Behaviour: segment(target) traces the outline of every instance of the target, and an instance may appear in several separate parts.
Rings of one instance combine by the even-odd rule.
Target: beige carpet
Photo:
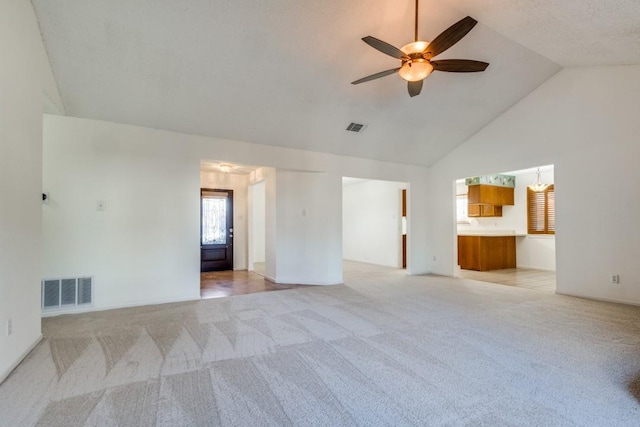
[[[45,319],[43,325],[45,339],[0,387],[0,426],[116,426],[295,425],[306,426],[369,425],[512,425],[569,426],[640,425],[640,404],[636,398],[640,368],[640,308],[583,300],[530,290],[438,277],[406,277],[402,271],[350,263],[345,286],[317,287]]]

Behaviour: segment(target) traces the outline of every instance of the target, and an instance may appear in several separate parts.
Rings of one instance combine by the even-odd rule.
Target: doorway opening
[[[555,199],[554,166],[548,165],[510,172],[458,179],[455,183],[455,197],[457,230],[455,242],[458,265],[455,275],[461,278],[552,292],[556,291]],[[537,182],[538,170],[543,187],[532,189],[533,184]]]
[[[210,210],[217,214],[206,225],[202,222],[200,231],[201,249],[200,298],[212,298],[294,288],[299,285],[284,285],[276,284],[255,272],[253,261],[258,260],[265,264],[265,203],[266,197],[265,168],[216,160],[206,160],[200,162],[200,189],[202,202],[202,191],[213,192],[205,195],[207,200],[201,206],[201,214],[204,219],[204,204],[211,204]],[[220,262],[223,256],[227,260],[224,269],[214,268],[219,271],[203,271],[203,263]],[[216,244],[223,245],[223,237],[227,238],[226,253],[222,252],[220,247],[212,247],[207,244]],[[225,194],[228,208],[224,216],[221,211]],[[224,227],[218,222],[224,217],[226,223]],[[262,226],[255,227],[254,218],[257,223],[262,222]],[[254,188],[252,183],[262,184]],[[226,229],[225,237],[222,230]],[[253,211],[262,213],[256,215]]]
[[[342,223],[344,274],[348,276],[351,272],[368,270],[365,264],[384,266],[401,271],[407,266],[407,183],[390,181],[372,180],[348,177],[343,177],[343,219]]]

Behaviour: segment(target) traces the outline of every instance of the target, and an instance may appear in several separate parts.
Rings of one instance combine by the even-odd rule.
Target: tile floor
[[[480,281],[518,287],[538,290],[548,292],[556,292],[556,276],[555,272],[542,270],[517,268],[511,269],[495,270],[483,272],[460,269],[458,276],[460,278]]]

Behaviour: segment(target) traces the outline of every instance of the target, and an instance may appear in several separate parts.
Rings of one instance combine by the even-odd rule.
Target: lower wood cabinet
[[[462,269],[482,271],[511,268],[516,268],[516,251],[515,236],[458,236],[458,263]]]

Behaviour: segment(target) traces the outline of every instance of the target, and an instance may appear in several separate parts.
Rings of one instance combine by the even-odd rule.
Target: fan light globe
[[[402,47],[400,50],[409,55],[413,53],[421,53],[425,51],[430,42],[421,41],[417,41],[408,44]]]
[[[399,74],[404,80],[412,82],[423,80],[425,78],[433,71],[433,67],[430,62],[424,59],[418,59],[416,60],[411,60],[404,63],[400,69]]]
[[[433,67],[427,59],[420,58],[404,61],[400,70],[399,69],[399,74],[404,80],[412,82],[423,80],[425,78],[433,71]],[[421,54],[425,51],[429,44],[429,42],[421,41],[413,42],[402,47],[401,50],[408,55],[415,54]]]

